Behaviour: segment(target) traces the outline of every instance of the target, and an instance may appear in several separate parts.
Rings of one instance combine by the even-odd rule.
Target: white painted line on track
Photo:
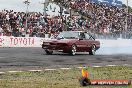
[[[0,72],[0,74],[5,74],[5,72]]]
[[[45,71],[52,71],[57,69],[45,69]]]
[[[105,66],[110,66],[110,67],[114,66],[118,66],[116,65],[107,65]]]
[[[80,69],[83,68],[87,68],[85,67],[76,67]]]
[[[15,73],[22,72],[24,71],[7,71],[10,73]]]
[[[102,67],[100,66],[92,66],[98,68],[98,67]]]
[[[72,68],[59,68],[63,70],[68,70]]]
[[[28,70],[31,72],[41,72],[43,70]]]

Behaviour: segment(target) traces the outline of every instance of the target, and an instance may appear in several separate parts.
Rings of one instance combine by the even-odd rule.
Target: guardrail
[[[4,36],[6,37],[3,36],[1,37],[0,38],[0,47],[41,47],[41,45],[45,39],[45,38],[31,37],[8,37]]]

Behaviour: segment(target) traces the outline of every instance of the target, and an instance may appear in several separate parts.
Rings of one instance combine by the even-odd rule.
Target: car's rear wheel
[[[89,53],[91,55],[95,55],[96,50],[96,46],[94,45],[93,44]]]
[[[74,56],[75,54],[76,56],[76,45],[74,45],[76,44],[72,45],[71,49],[70,54]]]
[[[49,55],[53,54],[53,50],[46,49],[45,52],[48,56]]]

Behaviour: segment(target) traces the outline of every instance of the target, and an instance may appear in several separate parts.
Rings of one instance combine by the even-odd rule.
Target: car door
[[[81,52],[87,50],[85,49],[87,45],[85,44],[87,44],[85,36],[86,35],[82,32],[83,33],[79,33],[79,38],[77,42],[76,41],[77,49],[80,53]]]
[[[88,33],[84,33],[86,38],[86,49],[89,50],[94,43],[94,38],[90,35]]]

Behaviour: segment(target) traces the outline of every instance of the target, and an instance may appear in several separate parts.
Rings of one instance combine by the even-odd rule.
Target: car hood
[[[72,42],[78,40],[76,39],[47,39],[49,40],[44,40],[44,42],[53,43],[67,43]]]

